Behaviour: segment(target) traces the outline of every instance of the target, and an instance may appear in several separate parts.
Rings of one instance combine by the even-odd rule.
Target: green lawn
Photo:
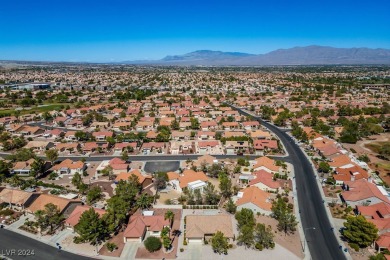
[[[49,104],[45,104],[42,106],[38,107],[38,106],[30,108],[32,109],[21,110],[21,114],[23,115],[26,114],[30,114],[35,112],[38,113],[49,111],[54,111],[52,110],[60,109],[62,105],[64,107],[70,104],[64,103],[53,103]],[[3,109],[1,110],[0,111],[0,116],[5,114],[9,114],[11,113],[13,115],[15,111],[15,109]]]
[[[383,146],[387,144],[387,146],[390,142],[383,141],[381,142],[374,142],[367,144],[363,145],[372,151],[376,153],[380,153],[379,152],[382,146]]]

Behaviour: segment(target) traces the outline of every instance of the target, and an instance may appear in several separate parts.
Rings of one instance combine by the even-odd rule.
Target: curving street
[[[312,259],[347,259],[341,249],[333,231],[322,200],[321,194],[318,188],[316,176],[309,161],[300,148],[286,132],[271,124],[266,122],[259,117],[255,117],[260,123],[276,134],[284,145],[289,155],[289,158],[294,166],[294,170],[296,178],[297,192],[298,201],[300,209],[300,214],[303,230],[306,230],[305,233],[306,238]],[[251,115],[241,109],[231,105],[234,108],[244,115]]]
[[[0,229],[0,259],[2,255],[3,256],[15,260],[21,259],[42,260],[50,260],[54,259],[59,260],[88,260],[93,258],[78,255],[61,250],[61,251],[55,247],[51,246],[39,241],[23,235],[4,229]],[[26,253],[31,253],[31,255],[26,255]]]

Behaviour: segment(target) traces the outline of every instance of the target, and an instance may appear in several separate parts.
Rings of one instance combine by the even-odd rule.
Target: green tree
[[[296,226],[298,223],[293,213],[292,214],[292,209],[288,206],[285,200],[281,198],[276,199],[272,204],[272,209],[271,207],[273,217],[277,220],[278,220],[278,228],[280,231],[284,231],[286,234],[290,232],[294,232],[296,230]]]
[[[364,216],[360,215],[355,217],[350,216],[344,224],[345,229],[343,231],[343,236],[347,239],[349,243],[357,244],[360,247],[366,247],[371,245],[378,237],[378,230],[374,224],[369,222]]]
[[[36,157],[34,161],[31,165],[31,168],[30,175],[36,177],[43,173],[44,169],[45,163],[42,158]]]
[[[171,210],[167,210],[169,211],[166,211],[164,215],[164,219],[167,220],[167,218],[170,222],[170,227],[172,227],[173,222],[175,215]]]
[[[74,228],[78,235],[75,239],[75,241],[84,243],[85,242],[89,242],[93,244],[99,243],[104,240],[107,236],[108,232],[105,224],[101,218],[100,218],[98,213],[92,208],[88,210],[83,212],[80,217],[78,224]]]
[[[231,179],[226,175],[228,174],[222,173],[219,177],[220,182],[219,184],[219,188],[221,192],[221,195],[225,198],[229,198],[232,194],[232,184]]]
[[[129,158],[128,152],[129,151],[125,150],[121,153],[121,158],[123,161],[127,161]]]
[[[228,240],[221,231],[218,231],[212,236],[211,241],[212,248],[215,253],[222,254],[226,254],[229,247]]]
[[[131,205],[127,202],[121,197],[117,195],[115,195],[108,200],[107,201],[107,208],[106,213],[103,217],[103,218],[106,224],[107,223],[109,232],[112,232],[116,230],[125,222],[128,213],[130,209]]]
[[[153,202],[153,197],[147,194],[143,193],[137,200],[136,202],[136,206],[141,209],[148,209],[151,205]]]
[[[254,215],[252,210],[245,208],[243,208],[243,209],[237,212],[236,211],[235,217],[238,223],[237,225],[239,230],[240,229],[245,225],[247,226],[254,227],[255,225],[255,220]]]
[[[220,197],[217,193],[215,189],[215,186],[209,182],[208,182],[206,187],[204,189],[204,199],[206,204],[209,205],[217,205],[220,199]]]
[[[52,164],[57,160],[59,156],[58,151],[57,149],[50,149],[45,151],[45,154],[47,158]]]
[[[102,192],[101,188],[97,186],[93,187],[87,192],[87,204],[91,205],[92,204],[101,199],[103,195]]]
[[[371,255],[369,258],[369,260],[386,260],[386,258],[383,253],[379,253],[375,255]]]
[[[10,163],[3,160],[0,160],[0,182],[4,181],[4,179],[8,178],[10,175],[10,170],[11,166]]]
[[[38,210],[35,214],[37,218],[37,222],[39,229],[40,227],[41,233],[46,230],[49,229],[49,234],[53,234],[54,230],[61,225],[64,219],[64,218],[60,212],[59,208],[55,205],[53,203],[49,203],[44,206],[44,210]]]
[[[197,118],[195,118],[191,117],[190,119],[191,125],[191,129],[195,130],[198,129],[199,129],[200,125],[200,124]]]
[[[322,161],[319,163],[319,167],[318,168],[320,172],[329,173],[331,169],[330,165],[326,162]]]
[[[156,237],[150,236],[144,242],[145,247],[149,252],[153,252],[157,251],[161,248],[162,244],[160,239]]]
[[[175,130],[179,130],[180,128],[180,127],[179,123],[176,119],[172,121],[170,127],[171,125],[171,129]]]
[[[254,237],[255,247],[260,250],[263,248],[274,248],[275,244],[273,240],[274,235],[273,235],[271,226],[266,227],[264,224],[259,223],[255,226],[254,233]]]
[[[245,225],[240,228],[238,238],[237,236],[237,241],[239,245],[244,245],[246,249],[247,248],[251,248],[254,243],[254,227],[250,225]]]
[[[229,199],[226,204],[226,211],[232,214],[234,214],[236,211],[237,207],[233,201],[232,198],[229,198]]]

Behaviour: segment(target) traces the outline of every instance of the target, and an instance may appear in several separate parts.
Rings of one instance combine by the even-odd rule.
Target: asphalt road
[[[128,160],[131,161],[177,161],[190,159],[191,160],[195,160],[203,155],[196,154],[182,155],[169,155],[165,154],[163,155],[137,155],[129,156]],[[85,157],[87,162],[90,161],[95,161],[110,160],[117,157],[120,158],[120,156],[106,155],[98,156]],[[240,157],[247,157],[252,160],[257,158],[261,156],[255,155],[245,155],[241,156],[235,155],[212,155],[218,159],[225,159],[227,158],[236,159]],[[70,159],[77,160],[84,157],[82,156],[59,156],[58,160],[61,161],[69,158]],[[290,162],[289,156],[268,156],[270,157],[279,160],[283,161]],[[0,157],[4,158],[11,153],[0,152]],[[40,157],[45,158],[44,155]]]
[[[69,260],[69,259],[76,260],[89,260],[94,258],[86,257],[70,253],[62,250],[60,251],[56,248],[36,240],[11,231],[4,229],[0,229],[0,256],[4,256],[10,259],[17,260],[21,259],[28,260]],[[29,253],[32,255],[25,255]]]
[[[316,176],[307,158],[299,147],[286,132],[281,130],[277,127],[262,120],[258,117],[255,118],[262,124],[277,135],[283,143],[286,149],[289,154],[289,158],[294,166],[297,189],[297,197],[300,209],[301,222],[305,233],[312,259],[324,259],[328,260],[333,259],[347,259],[341,249],[339,249],[339,244],[331,227],[317,183]],[[238,108],[236,108],[240,113],[247,115],[249,114]]]

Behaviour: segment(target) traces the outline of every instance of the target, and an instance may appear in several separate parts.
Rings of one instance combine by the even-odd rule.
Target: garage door
[[[203,241],[203,239],[201,238],[191,238],[190,240],[189,238],[189,243],[202,243]]]

